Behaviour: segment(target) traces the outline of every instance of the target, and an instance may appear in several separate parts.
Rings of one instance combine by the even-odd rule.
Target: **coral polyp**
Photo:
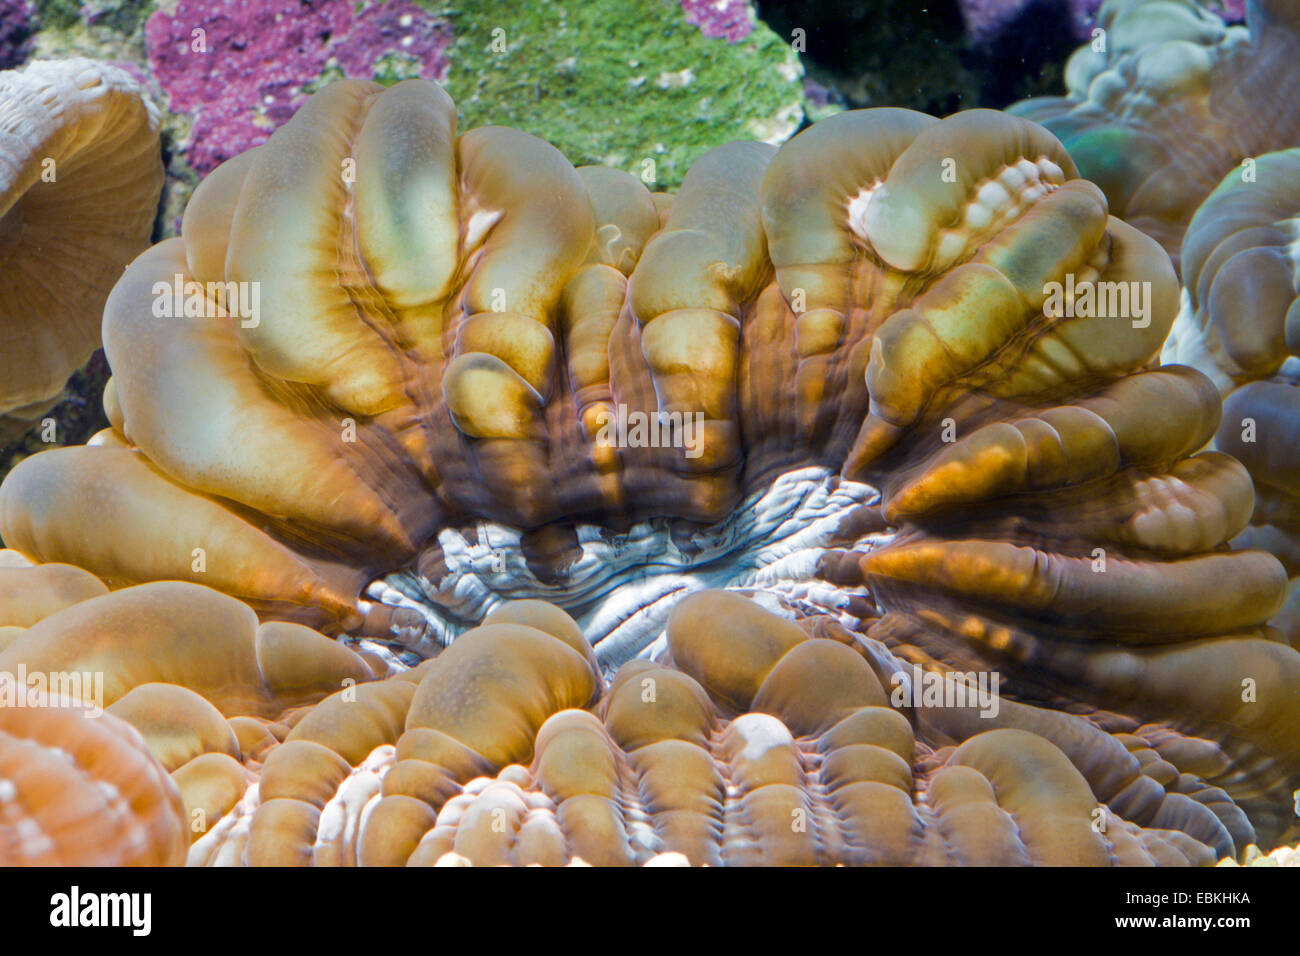
[[[265,143],[217,167],[192,196],[180,233],[137,257],[110,294],[104,320],[109,428],[84,447],[49,450],[21,462],[0,487],[0,534],[34,584],[88,589],[14,621],[0,669],[103,673],[107,707],[135,730],[177,789],[166,813],[203,811],[188,861],[223,864],[642,863],[682,858],[691,863],[1206,863],[1288,837],[1300,767],[1300,657],[1268,624],[1287,599],[1287,568],[1268,551],[1227,545],[1250,524],[1256,496],[1246,467],[1207,445],[1221,425],[1220,391],[1206,374],[1158,359],[1181,304],[1175,268],[1157,241],[1111,215],[1107,198],[1042,126],[991,110],[939,118],[897,108],[849,112],[819,122],[782,145],[730,143],[699,158],[675,194],[653,192],[627,172],[573,165],[544,140],[503,126],[458,131],[454,103],[436,83],[341,81],[324,88]]]
[[[135,65],[53,60],[0,76],[0,317],[5,336],[0,422],[27,430],[0,481],[0,865],[193,866],[1205,866],[1283,853],[1300,838],[1300,483],[1293,423],[1300,380],[1300,155],[1293,138],[1297,3],[1251,0],[1238,27],[1191,0],[1112,0],[1072,5],[1059,24],[1087,44],[1063,67],[1067,94],[938,117],[894,106],[834,112],[902,82],[832,76],[824,50],[803,60],[828,85],[822,118],[799,129],[802,35],[780,36],[749,2],[654,4],[634,26],[588,45],[605,6],[315,2],[230,5],[186,0],[145,10],[59,9],[66,42],[90,47],[120,33]],[[100,343],[104,417],[80,446],[50,411],[69,373]],[[944,5],[968,52],[992,62],[1033,4]],[[10,48],[51,50],[52,7],[21,5]],[[726,63],[770,64],[745,87]],[[1045,89],[1023,70],[999,88]]]
[[[1075,52],[1065,68],[1066,96],[1033,98],[1011,106],[1011,111],[1041,123],[1061,138],[1086,175],[1104,187],[1114,212],[1158,240],[1176,260],[1191,217],[1224,175],[1266,153],[1293,145],[1298,131],[1293,103],[1300,86],[1294,66],[1300,43],[1293,0],[1248,0],[1245,25],[1230,26],[1196,0],[1108,0],[1101,10],[1093,40]]]
[[[6,444],[54,405],[70,375],[88,359],[99,343],[99,310],[126,265],[146,247],[164,172],[159,151],[159,113],[124,69],[83,59],[34,63],[22,70],[0,72],[0,438]]]
[[[82,700],[64,700],[50,720],[43,710],[9,708],[0,729],[0,766],[24,760],[25,772],[14,775],[16,806],[46,806],[42,788],[63,787],[64,815],[13,821],[26,838],[3,845],[6,865],[50,859],[118,864],[180,861],[188,826],[190,865],[628,865],[675,860],[707,865],[880,864],[1204,864],[1250,836],[1250,825],[1224,792],[1176,770],[1171,760],[1214,762],[1212,745],[1167,734],[1109,735],[1082,718],[1003,702],[991,721],[960,708],[938,723],[915,720],[923,706],[896,708],[883,684],[879,646],[813,618],[794,623],[733,592],[703,591],[681,601],[670,618],[664,659],[631,661],[606,681],[574,620],[544,601],[505,603],[433,661],[385,678],[382,659],[361,657],[296,624],[261,624],[239,602],[199,586],[162,582],[87,598],[47,617],[0,654],[0,666],[75,670],[105,660],[107,713],[99,723],[81,717]],[[132,772],[113,832],[92,844],[71,824],[104,811],[94,775]],[[7,568],[1,578],[23,575],[29,588],[42,568]],[[936,674],[950,695],[960,680]]]

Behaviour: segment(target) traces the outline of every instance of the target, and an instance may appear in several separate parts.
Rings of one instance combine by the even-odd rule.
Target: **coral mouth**
[[[685,596],[707,589],[745,590],[769,609],[787,616],[829,615],[852,631],[879,612],[865,588],[843,587],[818,577],[818,566],[829,550],[869,551],[891,541],[894,531],[856,520],[862,512],[878,508],[881,494],[869,484],[845,480],[825,467],[806,467],[783,473],[766,488],[753,492],[723,521],[687,529],[667,518],[644,521],[617,533],[591,523],[575,526],[576,548],[566,566],[556,571],[539,567],[529,559],[524,533],[506,525],[483,520],[468,528],[445,528],[414,569],[377,578],[366,591],[372,601],[398,612],[388,616],[386,632],[372,637],[421,657],[431,656],[507,601],[541,598],[568,611],[581,627],[607,677],[630,658],[652,657],[662,649],[662,632],[672,608]],[[373,604],[362,601],[362,610],[371,621],[379,617]]]

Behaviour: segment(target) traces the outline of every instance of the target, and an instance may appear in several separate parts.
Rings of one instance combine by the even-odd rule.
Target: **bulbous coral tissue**
[[[1156,168],[1191,174],[1155,125],[1115,174],[1083,178],[1124,82],[1187,66],[1243,89],[1239,44],[1295,42],[1294,4],[1256,3],[1251,17],[1285,23],[1285,39],[1215,29],[1190,3],[1175,59],[1140,45],[1136,2],[1106,5],[1112,51],[1070,61],[1071,99],[935,117],[888,107],[834,114],[778,146],[738,141],[701,156],[673,195],[609,167],[575,167],[543,139],[501,126],[458,131],[455,104],[436,82],[329,83],[266,142],[218,166],[193,193],[178,236],[139,252],[139,235],[103,253],[127,268],[102,295],[108,428],[87,443],[25,458],[0,487],[0,798],[28,815],[0,822],[0,863],[255,865],[665,864],[1200,865],[1297,840],[1300,726],[1296,441],[1294,218],[1300,213],[1298,151],[1260,155],[1255,189],[1229,177],[1174,206],[1154,196]],[[113,171],[157,198],[156,121],[135,92],[117,104],[142,145]],[[1,191],[28,224],[31,173]],[[32,706],[17,673],[63,676]],[[10,404],[43,400],[62,367],[21,393]],[[1237,420],[1250,418],[1269,440],[1247,442]],[[1203,94],[1164,75],[1168,96]],[[70,288],[44,308],[52,325]]]

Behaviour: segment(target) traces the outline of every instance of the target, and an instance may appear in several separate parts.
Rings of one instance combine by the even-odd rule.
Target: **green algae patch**
[[[153,0],[46,0],[38,0],[32,4],[38,29],[33,38],[34,46],[30,59],[55,58],[82,56],[94,59],[143,64],[147,61],[143,27],[147,18],[158,6]]]
[[[508,0],[421,0],[424,7],[449,19],[456,40],[448,52],[450,68],[444,85],[457,104],[461,130],[492,124],[514,126],[550,141],[574,164],[601,164],[622,168],[642,178],[651,189],[675,189],[693,161],[713,147],[742,138],[782,143],[803,121],[802,69],[793,48],[760,22],[738,43],[706,36],[689,21],[677,0],[543,0],[523,4]]]
[[[51,27],[59,29],[67,29],[81,20],[80,10],[81,3],[76,0],[36,0],[33,4],[39,24],[44,27]]]

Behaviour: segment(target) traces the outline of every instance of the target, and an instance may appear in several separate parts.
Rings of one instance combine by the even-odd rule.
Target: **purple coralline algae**
[[[1036,10],[1046,11],[1049,5],[1041,0],[961,0],[960,4],[968,34],[975,43],[994,42],[1003,31],[1014,25],[1023,27],[1031,21]],[[1065,7],[1075,40],[1088,38],[1103,0],[1051,0],[1050,6],[1054,10]]]
[[[0,0],[0,69],[10,69],[23,63],[29,54],[32,29],[30,20],[32,11],[26,0]]]
[[[680,0],[688,22],[699,27],[704,35],[711,38],[724,38],[731,43],[736,43],[748,36],[754,30],[756,17],[754,10],[749,0]]]
[[[189,163],[203,175],[227,159],[265,141],[272,131],[290,118],[322,77],[397,78],[411,74],[442,81],[447,73],[446,51],[453,41],[450,25],[407,0],[393,0],[387,3],[360,3],[344,0],[181,0],[173,12],[156,11],[146,23],[145,34],[151,70],[167,95],[169,109],[193,115],[192,139],[186,151]]]
[[[1003,31],[1012,27],[1023,28],[1031,24],[1036,12],[1054,11],[1063,5],[1068,13],[1069,22],[1076,41],[1087,39],[1096,23],[1102,0],[959,0],[968,35],[977,43],[995,42]],[[1219,3],[1209,2],[1204,4],[1229,22],[1241,22],[1244,18],[1246,0],[1223,0]]]

